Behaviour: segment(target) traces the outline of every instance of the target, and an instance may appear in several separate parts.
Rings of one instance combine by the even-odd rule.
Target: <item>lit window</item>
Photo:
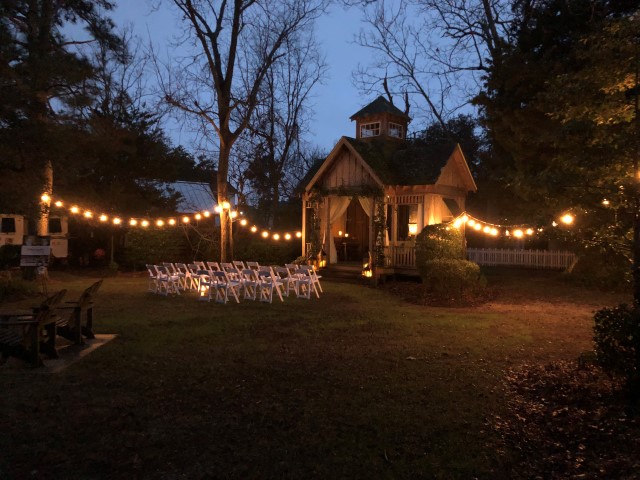
[[[390,122],[389,125],[389,136],[402,139],[404,134],[402,125],[396,123]]]
[[[379,136],[380,134],[380,122],[365,124],[361,125],[360,129],[361,137],[363,138]]]

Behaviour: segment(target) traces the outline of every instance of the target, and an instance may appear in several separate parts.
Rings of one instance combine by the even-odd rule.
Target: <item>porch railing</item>
[[[415,246],[389,246],[384,249],[385,261],[385,267],[399,267],[414,268],[416,264],[415,259]]]

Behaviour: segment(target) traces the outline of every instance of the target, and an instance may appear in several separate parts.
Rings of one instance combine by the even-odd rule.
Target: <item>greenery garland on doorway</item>
[[[384,267],[385,261],[385,257],[384,253],[386,234],[386,206],[384,200],[384,196],[377,196],[373,198],[374,204],[374,213],[373,225],[374,243],[372,255],[373,265],[379,267]]]

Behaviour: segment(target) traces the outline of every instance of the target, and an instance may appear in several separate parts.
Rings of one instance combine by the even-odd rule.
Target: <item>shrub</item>
[[[11,267],[15,267],[19,266],[20,260],[21,245],[4,245],[0,247],[0,269]]]
[[[579,285],[599,288],[609,290],[622,290],[631,286],[631,268],[628,260],[620,255],[610,254],[604,254],[596,252],[589,252],[581,254],[577,262],[567,277],[570,282]]]
[[[459,298],[464,295],[477,292],[486,285],[486,281],[480,272],[480,268],[476,263],[465,260],[453,259],[440,259],[428,261],[424,264],[421,273],[423,283],[427,292],[442,296]]]
[[[128,232],[124,256],[122,263],[134,269],[143,268],[146,263],[155,263],[180,261],[191,256],[187,239],[182,229],[164,229],[151,227],[147,229],[133,229]]]
[[[640,308],[635,308],[623,304],[613,308],[605,308],[597,311],[594,317],[594,338],[597,362],[607,371],[623,375],[626,379],[633,400],[637,402],[640,398]]]
[[[1,272],[3,273],[0,277],[0,302],[32,296],[37,290],[37,283],[26,281],[20,278],[16,278],[9,272]]]
[[[416,262],[419,270],[427,262],[442,259],[464,259],[464,239],[462,233],[458,229],[441,224],[426,226],[416,238]]]

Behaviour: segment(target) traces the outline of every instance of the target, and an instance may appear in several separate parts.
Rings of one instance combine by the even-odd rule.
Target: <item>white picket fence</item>
[[[530,268],[545,269],[566,269],[572,265],[575,261],[576,257],[574,253],[566,251],[542,250],[495,249],[479,249],[469,248],[467,251],[468,259],[480,265],[489,266],[518,266]]]

